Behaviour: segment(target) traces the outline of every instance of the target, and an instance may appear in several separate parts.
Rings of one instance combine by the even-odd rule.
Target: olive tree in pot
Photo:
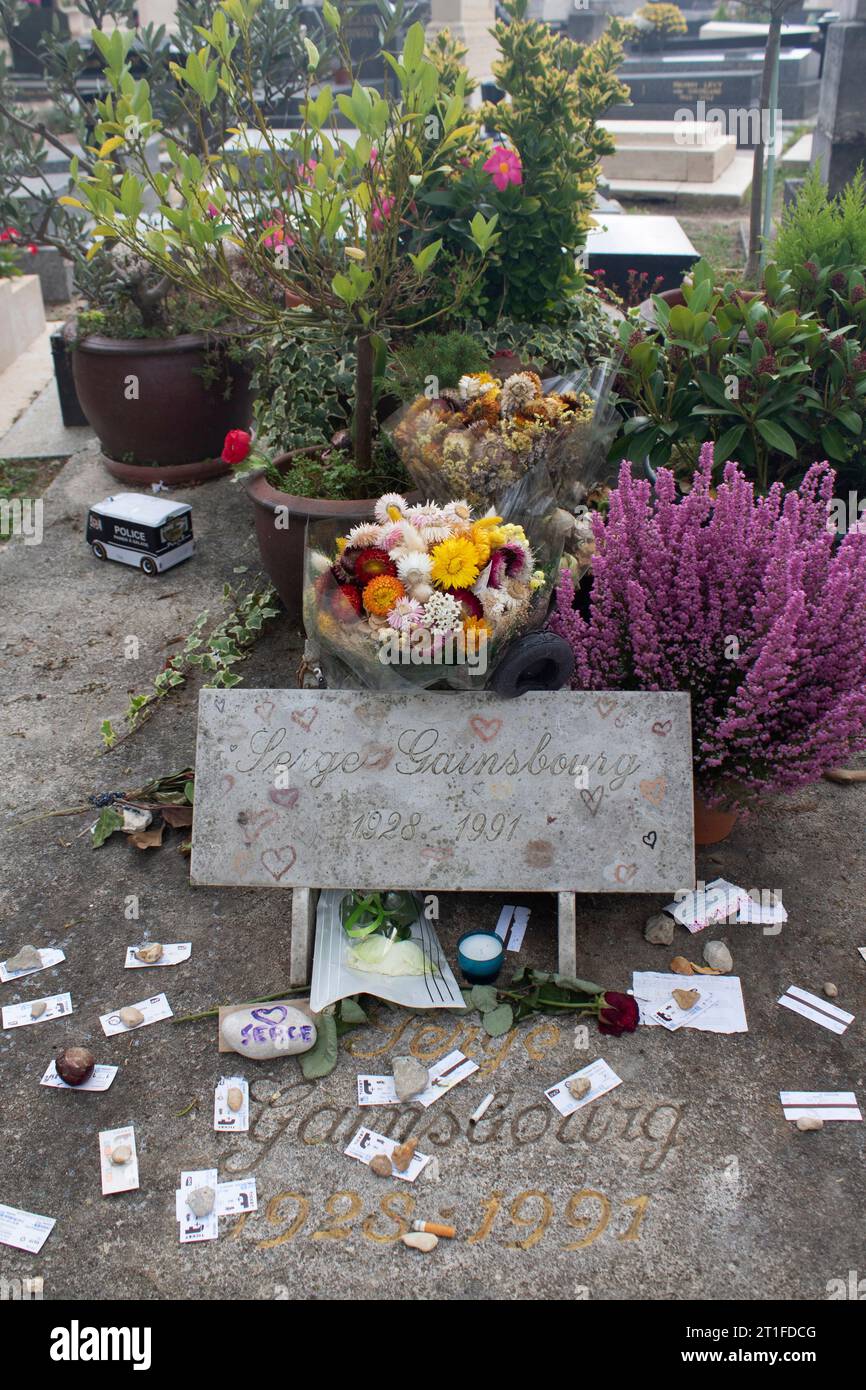
[[[355,366],[352,426],[346,448],[359,478],[359,499],[342,503],[284,493],[260,475],[265,461],[255,450],[244,461],[251,496],[264,563],[289,610],[299,612],[304,520],[341,511],[347,519],[368,514],[373,502],[363,485],[374,467],[374,383],[390,332],[427,323],[447,308],[430,308],[429,274],[442,242],[424,234],[420,194],[467,136],[463,77],[447,84],[426,52],[422,25],[410,27],[399,60],[385,54],[392,73],[385,96],[352,80],[350,92],[335,95],[327,83],[311,93],[322,61],[318,46],[304,39],[310,68],[300,127],[286,140],[277,140],[256,100],[249,72],[249,34],[260,0],[222,0],[209,27],[201,26],[202,48],[173,70],[193,122],[204,127],[212,103],[226,101],[238,134],[203,160],[167,140],[172,171],[154,173],[139,156],[142,140],[158,129],[141,83],[130,83],[125,50],[115,44],[106,51],[106,76],[111,93],[97,131],[101,156],[79,180],[79,199],[96,221],[95,236],[120,242],[191,293],[212,300],[259,331],[288,324],[335,342],[353,341]],[[472,220],[461,285],[467,293],[496,237],[495,219],[478,213]],[[335,40],[342,66],[351,72],[351,57],[337,7],[325,2],[322,15]],[[161,225],[145,225],[139,215],[146,189],[155,196]],[[241,281],[233,269],[232,252],[239,250],[250,273]],[[126,169],[119,181],[113,153],[121,148]],[[287,460],[277,457],[271,466],[271,477]]]

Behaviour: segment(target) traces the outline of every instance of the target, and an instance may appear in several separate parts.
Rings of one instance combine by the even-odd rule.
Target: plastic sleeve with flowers
[[[558,504],[572,513],[579,507],[592,506],[595,495],[614,480],[616,466],[607,459],[618,425],[613,387],[617,369],[613,363],[604,360],[593,369],[543,381],[546,391],[566,399],[577,399],[578,405],[567,426],[554,434],[547,449],[546,462]]]
[[[420,396],[385,425],[407,471],[423,493],[439,503],[456,496],[465,498],[476,510],[492,507],[503,516],[511,513],[510,495],[523,479],[543,464],[555,460],[564,484],[576,467],[582,454],[589,454],[589,443],[608,407],[609,384],[594,397],[589,390],[573,390],[574,379],[561,379],[563,389],[549,390],[534,371],[519,371],[502,380],[487,372],[463,375],[456,388],[441,389],[436,397]]]
[[[339,522],[315,522],[307,530],[304,594],[304,619],[308,637],[318,645],[324,676],[329,685],[394,690],[412,687],[484,688],[503,645],[544,619],[558,560],[552,540],[544,536],[540,563],[526,529],[495,514],[476,515],[465,500],[411,505],[397,494],[387,494],[377,501],[374,518],[340,534]]]

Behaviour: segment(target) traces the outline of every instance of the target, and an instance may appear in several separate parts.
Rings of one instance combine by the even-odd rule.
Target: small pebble
[[[152,964],[158,961],[163,955],[163,946],[159,943],[153,943],[144,946],[135,951],[135,955],[138,960],[148,964]]]
[[[92,1075],[95,1065],[95,1057],[88,1049],[80,1046],[72,1046],[64,1049],[59,1052],[55,1060],[55,1067],[60,1078],[67,1084],[73,1086],[81,1085]]]
[[[47,1005],[45,1000],[38,1000],[31,1005],[30,1014],[31,1018],[36,1019],[40,1017],[46,1011]]]
[[[573,1098],[580,1100],[591,1091],[592,1087],[591,1080],[585,1076],[578,1076],[567,1081],[567,1089]]]
[[[796,1120],[796,1128],[802,1132],[816,1131],[823,1129],[824,1123],[823,1119],[816,1117],[801,1117]]]
[[[434,1156],[425,1164],[421,1172],[420,1177],[420,1182],[435,1184],[440,1181],[440,1167],[438,1157]]]
[[[134,833],[146,829],[152,822],[152,813],[148,810],[129,807],[124,807],[121,812],[123,824],[121,828],[124,833]]]
[[[838,997],[838,988],[833,982],[826,982],[823,986],[823,991],[826,997],[832,999]]]
[[[140,1025],[144,1022],[144,1016],[140,1010],[132,1005],[119,1010],[119,1016],[122,1023],[128,1028],[134,1028]]]
[[[227,1094],[227,1104],[229,1109],[234,1112],[239,1111],[243,1105],[243,1093],[241,1089],[237,1087],[229,1087]]]
[[[209,1186],[203,1186],[194,1189],[187,1194],[186,1201],[190,1209],[197,1218],[202,1218],[208,1215],[213,1209],[215,1198],[215,1190]]]
[[[398,1056],[393,1058],[392,1067],[396,1093],[399,1100],[407,1100],[427,1089],[429,1082],[429,1076],[427,1068],[411,1056]]]
[[[438,1244],[438,1237],[434,1234],[426,1232],[410,1232],[403,1235],[401,1238],[404,1244],[410,1248],[426,1253],[431,1252]]]
[[[685,1011],[690,1010],[697,1003],[700,998],[699,990],[694,989],[690,990],[672,989],[672,996],[680,1008]]]
[[[411,1139],[397,1146],[392,1152],[391,1159],[394,1168],[399,1172],[404,1172],[408,1169],[417,1146],[417,1139]]]
[[[111,1163],[117,1166],[123,1166],[130,1160],[132,1153],[131,1147],[126,1144],[120,1144],[111,1151]]]
[[[729,973],[733,967],[733,959],[727,946],[721,941],[708,941],[703,950],[703,958],[710,967],[723,973]]]
[[[666,913],[660,913],[652,916],[647,920],[644,930],[644,938],[652,944],[669,945],[673,942],[674,928],[674,919]]]
[[[12,956],[6,961],[7,970],[11,972],[41,968],[42,964],[41,955],[36,948],[29,944],[23,946]]]
[[[392,1177],[393,1167],[391,1158],[387,1154],[381,1153],[374,1156],[370,1163],[369,1167],[377,1176],[384,1177]]]

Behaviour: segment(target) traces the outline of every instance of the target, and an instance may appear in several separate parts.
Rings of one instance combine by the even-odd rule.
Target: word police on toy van
[[[124,493],[109,497],[91,507],[87,518],[86,539],[98,560],[112,559],[140,568],[146,575],[151,576],[168,569],[193,555],[195,550],[192,525],[192,510],[190,504],[163,501],[157,497],[133,493]]]

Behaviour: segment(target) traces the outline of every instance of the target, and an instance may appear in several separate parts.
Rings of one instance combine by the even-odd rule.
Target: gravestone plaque
[[[386,695],[370,691],[204,690],[200,695],[191,876],[194,883],[244,886],[618,892],[672,891],[694,882],[692,774],[689,695],[679,693],[531,693],[509,702],[488,693],[429,692]]]

